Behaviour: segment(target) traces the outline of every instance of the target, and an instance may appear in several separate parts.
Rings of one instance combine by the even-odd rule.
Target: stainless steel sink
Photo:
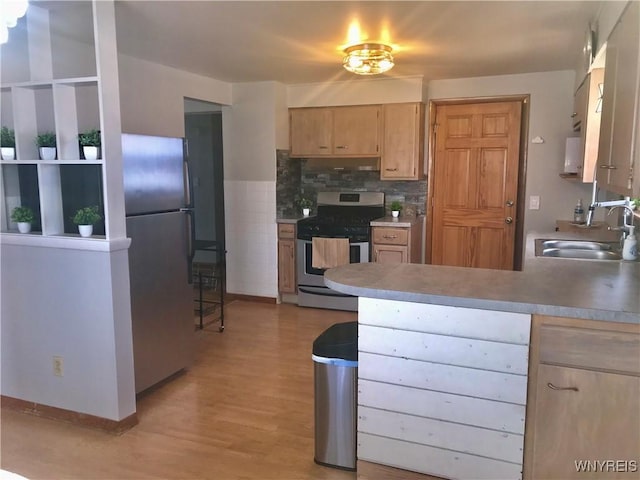
[[[571,240],[549,239],[536,239],[535,244],[535,256],[559,258],[597,260],[621,260],[620,246],[618,242],[602,242],[586,240]]]
[[[619,260],[622,258],[620,253],[609,250],[604,250],[569,248],[544,248],[542,251],[542,256],[548,257],[581,259],[604,260]]]
[[[608,243],[592,241],[574,240],[546,240],[542,242],[542,249],[568,249],[591,250],[601,250],[608,251],[612,250],[612,245]]]

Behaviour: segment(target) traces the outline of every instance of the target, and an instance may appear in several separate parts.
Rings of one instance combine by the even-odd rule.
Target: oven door
[[[357,311],[357,297],[335,291],[325,286],[324,281],[324,275],[325,269],[312,268],[313,260],[312,241],[298,239],[296,247],[297,255],[296,262],[298,290],[298,305],[310,307]],[[350,263],[369,263],[369,242],[364,242],[350,243]]]

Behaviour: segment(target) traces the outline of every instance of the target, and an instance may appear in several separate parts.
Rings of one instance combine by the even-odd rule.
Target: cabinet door
[[[408,247],[404,246],[390,245],[374,245],[373,249],[374,253],[373,258],[375,263],[385,263],[389,264],[408,263]]]
[[[637,461],[640,448],[640,401],[640,377],[546,365],[540,365],[538,371],[533,463],[530,477],[536,479],[597,479],[637,478],[637,472],[623,471],[630,464],[619,463],[617,468],[622,471],[616,473],[611,470],[601,470],[590,473],[580,471],[575,462],[586,461]]]
[[[295,293],[296,289],[295,270],[295,240],[278,240],[278,287],[280,292],[285,293]]]
[[[380,156],[380,107],[375,105],[369,105],[365,106],[347,107],[334,108],[334,128],[333,137],[334,141],[333,152],[336,155],[353,156]]]
[[[333,110],[329,108],[303,108],[303,109],[290,109],[290,134],[291,156],[326,156],[332,153]]]
[[[381,165],[381,180],[417,180],[423,176],[424,109],[421,103],[407,103],[405,104],[388,104],[383,106],[384,127],[382,160]]]
[[[632,147],[638,125],[637,103],[639,84],[640,28],[640,2],[630,2],[621,19],[612,32],[607,42],[601,137],[599,150],[597,179],[602,187],[609,191],[630,196],[633,180],[633,156]]]

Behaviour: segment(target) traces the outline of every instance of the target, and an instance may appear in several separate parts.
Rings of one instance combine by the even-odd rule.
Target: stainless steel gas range
[[[325,286],[323,277],[325,269],[313,267],[313,254],[312,241],[313,237],[330,238],[347,238],[349,242],[349,263],[364,263],[370,261],[370,221],[384,216],[384,192],[319,192],[317,199],[317,216],[299,220],[297,224],[297,253],[296,264],[298,288],[298,306],[357,311],[357,297],[339,293]]]

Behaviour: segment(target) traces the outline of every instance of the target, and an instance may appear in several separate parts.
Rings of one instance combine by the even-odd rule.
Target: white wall
[[[275,188],[276,178],[276,148],[288,148],[288,116],[285,101],[286,97],[283,85],[275,82],[233,84],[233,106],[223,108],[223,116],[225,187],[225,221],[227,256],[227,292],[270,297],[277,297],[277,241]]]
[[[288,107],[292,108],[297,107],[328,106],[351,105],[389,103],[418,102],[423,101],[423,80],[421,76],[371,79],[356,78],[352,81],[342,82],[290,85],[287,87]]]
[[[122,126],[122,132],[129,133],[177,137],[184,137],[184,97],[227,105],[232,103],[232,85],[224,82],[120,54],[118,58],[120,85],[120,99]]]
[[[570,117],[573,107],[573,89],[575,72],[571,71],[556,71],[539,73],[430,81],[428,88],[429,100],[521,94],[531,95],[529,126],[528,151],[526,171],[526,206],[524,224],[525,235],[527,231],[554,231],[556,219],[572,219],[573,209],[578,199],[582,197],[584,205],[589,202],[591,195],[591,184],[580,184],[561,179],[559,175],[563,169],[566,137],[576,135],[572,132]],[[528,210],[528,200],[531,195],[540,195],[540,210]],[[530,141],[537,136],[544,138],[543,144],[535,144]]]
[[[136,412],[128,278],[128,259],[126,249],[112,252],[30,247],[3,243],[0,251],[2,300],[0,338],[2,355],[1,370],[1,390],[3,395],[23,400],[114,420],[121,420]],[[63,356],[63,376],[53,376],[53,356]],[[124,284],[114,285],[114,280]]]

